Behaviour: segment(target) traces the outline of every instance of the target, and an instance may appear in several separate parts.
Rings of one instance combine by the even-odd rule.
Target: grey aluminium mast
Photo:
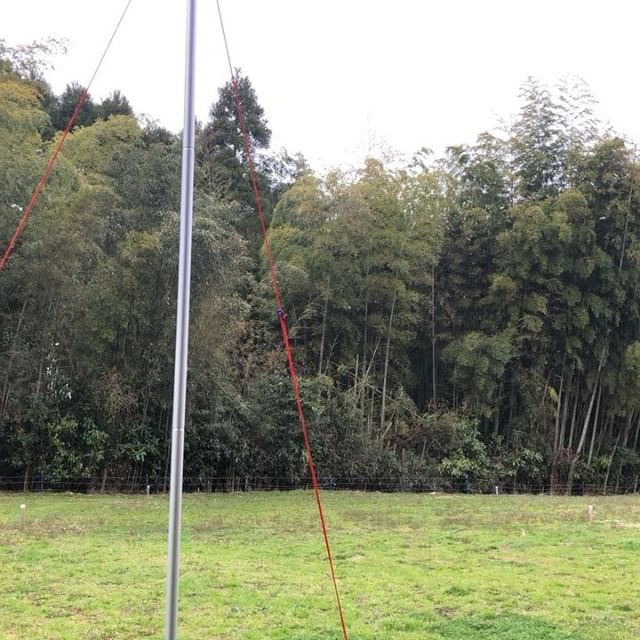
[[[177,624],[182,497],[184,446],[189,324],[191,255],[193,207],[195,149],[195,115],[194,106],[195,72],[195,44],[196,0],[186,0],[186,37],[184,103],[184,118],[182,160],[179,257],[176,335],[172,431],[168,541],[165,640],[177,640]]]

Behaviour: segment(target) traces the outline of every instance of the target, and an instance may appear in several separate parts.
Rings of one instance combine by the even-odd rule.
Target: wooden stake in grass
[[[593,505],[588,505],[587,511],[587,515],[589,523],[592,523],[593,521]]]
[[[19,519],[20,529],[24,529],[26,505],[24,504],[20,504],[20,515]]]

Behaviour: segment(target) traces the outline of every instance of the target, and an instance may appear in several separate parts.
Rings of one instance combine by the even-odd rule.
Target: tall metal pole
[[[195,137],[194,89],[196,0],[187,0],[187,21],[185,77],[184,117],[182,164],[181,205],[176,340],[174,380],[171,461],[170,505],[169,516],[165,640],[177,640],[178,582],[181,523],[185,418],[190,294],[191,248],[192,232]]]

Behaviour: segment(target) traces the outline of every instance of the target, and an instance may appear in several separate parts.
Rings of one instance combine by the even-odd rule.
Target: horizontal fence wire
[[[392,492],[425,493],[436,492],[470,494],[565,494],[569,491],[566,483],[530,483],[501,482],[484,479],[475,480],[445,477],[416,478],[408,477],[331,477],[320,480],[320,486],[323,491],[344,490],[370,492]],[[0,476],[0,491],[143,494],[163,494],[169,492],[169,477],[147,476],[137,478],[110,476],[75,478],[62,478],[49,476],[45,474],[37,474],[26,479],[24,475]],[[196,477],[184,476],[183,488],[186,493],[225,493],[232,492],[312,490],[311,482],[307,479],[265,476]],[[637,480],[631,483],[597,483],[573,482],[571,495],[621,495],[638,493],[639,488]]]

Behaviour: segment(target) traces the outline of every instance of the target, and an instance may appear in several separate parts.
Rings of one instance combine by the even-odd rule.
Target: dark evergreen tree
[[[229,200],[234,200],[252,205],[251,189],[247,174],[247,159],[238,119],[235,99],[231,81],[219,90],[219,100],[212,106],[209,114],[210,120],[201,131],[199,145],[203,170],[209,190]],[[259,162],[258,153],[269,146],[271,135],[263,109],[259,103],[256,93],[249,79],[236,71],[238,92],[244,116],[244,121],[249,139],[249,146],[254,159]]]
[[[57,102],[57,106],[52,116],[52,124],[58,130],[64,130],[69,120],[76,108],[84,89],[79,83],[74,82],[67,85]],[[73,128],[87,126],[95,122],[99,118],[98,110],[90,95],[87,95],[79,111]]]
[[[119,90],[115,90],[96,107],[96,115],[105,120],[114,115],[133,115],[133,110],[128,100]]]

